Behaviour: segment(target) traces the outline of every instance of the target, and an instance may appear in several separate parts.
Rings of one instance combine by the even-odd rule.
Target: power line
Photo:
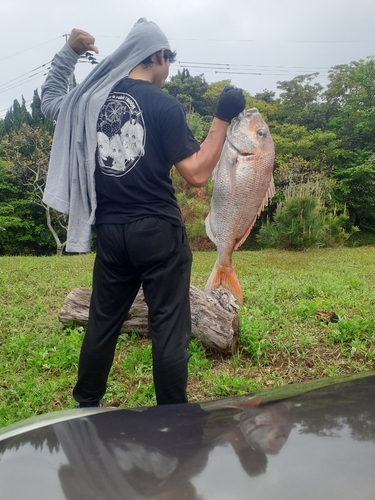
[[[191,70],[201,70],[205,72],[214,73],[247,74],[257,76],[267,74],[276,75],[280,75],[293,73],[297,70],[316,72],[322,70],[326,71],[330,69],[326,67],[311,67],[285,66],[279,65],[275,66],[261,65],[254,65],[227,63],[219,63],[190,61],[179,61],[171,65],[171,69],[176,71],[180,68],[185,68]],[[52,62],[49,61],[28,72],[0,85],[0,94],[18,87],[25,83],[46,75],[45,70],[50,67],[45,68]],[[79,59],[79,63],[86,63],[97,64],[96,58],[89,52]],[[99,59],[106,57],[103,54]]]
[[[6,92],[23,85],[23,84],[36,80],[40,79],[43,76],[45,76],[49,73],[46,73],[40,72],[23,79],[9,86],[4,88],[0,86],[0,94]]]
[[[179,61],[171,65],[171,72],[177,72],[181,68],[185,68],[194,73],[211,73],[218,74],[260,76],[284,76],[296,74],[296,70],[301,73],[305,74],[318,72],[322,76],[326,76],[330,68],[324,67],[283,66],[253,65],[226,63],[218,63],[191,61]],[[242,39],[178,38],[170,38],[170,40],[183,41],[218,42],[236,42],[259,43],[368,43],[375,43],[374,41],[368,40],[270,40]],[[6,92],[47,75],[46,68],[50,61],[36,68],[31,71],[0,85],[0,93]],[[78,61],[94,64],[98,64],[97,57],[99,61],[108,56],[102,54],[93,56],[90,52]],[[14,54],[1,58],[0,61],[34,49],[40,46],[62,38],[60,36],[29,48]],[[123,37],[112,35],[101,35],[96,38],[123,38]],[[62,37],[68,38],[68,34],[64,34]]]
[[[22,78],[25,80],[21,80],[25,82],[33,76],[39,75],[44,71],[50,67],[46,68],[45,68],[47,65],[51,63],[51,61],[48,62],[38,67],[11,80],[2,84],[0,84],[0,92],[3,87],[4,87],[8,86],[15,82],[16,82]],[[38,70],[42,70],[43,71],[38,71]],[[11,86],[10,89],[12,88]]]
[[[285,76],[295,74],[297,69],[300,74],[309,74],[319,72],[317,73],[326,75],[330,68],[326,67],[319,68],[305,67],[270,66],[264,65],[249,65],[243,64],[221,63],[199,62],[183,61],[179,61],[171,65],[171,71],[178,71],[182,68],[188,69],[190,71],[209,73],[222,74],[235,74],[259,76],[265,75],[270,76]],[[322,74],[321,70],[325,70]]]
[[[209,42],[222,42],[227,43],[229,42],[240,43],[244,42],[249,43],[329,43],[327,44],[334,43],[375,43],[375,40],[277,40],[245,39],[226,39],[218,38],[220,39],[204,38],[180,38],[168,37],[169,40],[180,41],[186,41]],[[97,35],[96,38],[112,38],[117,39],[119,38],[124,40],[126,38],[124,36],[114,35]]]
[[[245,39],[210,39],[188,38],[183,39],[173,38],[169,38],[169,40],[182,41],[212,42],[220,42],[229,43],[227,42],[236,43],[282,43],[326,43],[330,44],[333,43],[351,43],[375,43],[375,40],[267,40]]]
[[[210,66],[215,66],[219,67],[226,66],[245,68],[274,68],[279,69],[283,68],[292,69],[302,69],[307,70],[320,69],[327,70],[331,68],[326,67],[314,67],[314,68],[303,66],[292,66],[278,65],[274,66],[264,65],[250,65],[246,64],[224,63],[198,62],[184,61],[176,61],[180,65],[194,65],[196,64]]]
[[[49,61],[36,68],[13,79],[0,85],[0,94],[18,87],[24,83],[31,81],[48,74],[45,71],[50,69],[50,67],[45,68],[53,61]],[[86,54],[82,55],[78,61],[78,63],[89,63],[93,65],[98,63],[95,58],[91,53],[87,52]]]
[[[28,48],[14,54],[9,55],[2,58],[0,58],[0,61],[16,56],[23,53],[34,49],[38,47],[46,44],[61,38],[61,36],[58,37],[53,39],[42,43]]]
[[[220,42],[227,43],[314,43],[332,44],[336,43],[341,44],[366,43],[375,43],[375,40],[277,40],[245,39],[200,38],[177,38],[169,37],[170,40],[181,41],[213,42],[214,43]],[[0,58],[0,61],[13,57],[54,41],[64,36],[66,40],[69,34],[63,34],[63,35],[49,40],[10,55]],[[112,38],[116,39],[120,38],[124,40],[124,36],[110,35],[99,35],[95,38]]]

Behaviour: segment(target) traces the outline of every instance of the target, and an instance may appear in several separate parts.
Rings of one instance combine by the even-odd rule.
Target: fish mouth
[[[227,135],[227,140],[231,147],[235,150],[237,154],[243,157],[248,157],[248,159],[255,159],[255,154],[251,152],[246,151],[242,151],[237,148],[239,147],[236,147]]]

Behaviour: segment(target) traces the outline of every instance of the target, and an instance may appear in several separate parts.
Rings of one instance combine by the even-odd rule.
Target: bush
[[[202,143],[205,139],[208,133],[211,126],[212,118],[210,117],[202,117],[198,114],[193,112],[194,113],[188,113],[186,117],[187,123],[193,134],[199,143]]]
[[[294,189],[289,188],[286,193],[285,200],[279,203],[273,221],[263,225],[257,236],[257,241],[264,247],[301,250],[313,247],[331,247],[343,244],[356,229],[352,228],[350,234],[344,229],[350,217],[344,212],[338,215],[335,210],[329,212],[318,196],[318,191],[315,186],[304,185],[299,187],[299,192]]]
[[[215,246],[209,239],[206,234],[205,225],[205,219],[210,209],[210,201],[213,189],[213,183],[209,180],[203,188],[193,188],[182,178],[174,168],[171,175],[176,194],[176,198],[182,213],[182,218],[184,222],[191,247],[196,250],[203,250],[215,248]]]

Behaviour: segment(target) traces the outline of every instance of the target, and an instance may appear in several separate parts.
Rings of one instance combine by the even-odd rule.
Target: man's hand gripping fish
[[[241,246],[248,236],[256,221],[265,206],[274,195],[275,191],[273,176],[274,156],[274,145],[268,128],[257,109],[253,108],[240,113],[232,122],[228,129],[227,136],[219,161],[213,173],[214,187],[211,203],[211,209],[205,221],[207,235],[217,246],[218,257],[214,267],[205,287],[206,292],[222,286],[229,290],[239,302],[243,304],[243,294],[232,261],[232,253]]]

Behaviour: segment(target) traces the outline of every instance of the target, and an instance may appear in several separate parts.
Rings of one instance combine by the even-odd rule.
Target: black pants
[[[149,330],[152,343],[154,385],[158,404],[171,404],[187,402],[186,390],[187,380],[187,366],[189,358],[188,346],[191,332],[191,322],[189,293],[192,256],[184,228],[173,225],[164,219],[152,218],[145,218],[129,224],[105,224],[97,226],[97,251],[93,274],[93,288],[87,329],[82,345],[79,363],[78,380],[73,392],[74,398],[83,406],[96,406],[105,393],[109,371],[112,365],[116,345],[121,327],[142,283],[145,298],[149,312]]]

